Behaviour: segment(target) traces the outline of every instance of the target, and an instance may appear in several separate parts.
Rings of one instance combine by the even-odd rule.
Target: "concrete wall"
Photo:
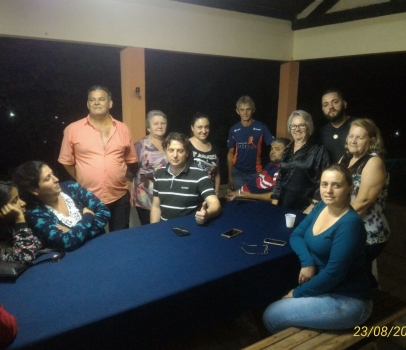
[[[301,30],[293,32],[289,21],[279,20],[229,11],[214,9],[166,0],[0,0],[0,35],[9,36],[100,44],[107,45],[136,47],[193,53],[286,61],[380,53],[406,51],[406,13],[398,14],[351,22]]]
[[[105,45],[126,46],[194,53],[285,61],[292,59],[293,39],[290,22],[234,12],[214,9],[166,0],[0,0],[0,35],[9,36],[100,44]]]
[[[406,13],[398,14],[339,24],[325,26],[301,30],[294,32],[294,60],[335,57],[381,53],[406,51]]]

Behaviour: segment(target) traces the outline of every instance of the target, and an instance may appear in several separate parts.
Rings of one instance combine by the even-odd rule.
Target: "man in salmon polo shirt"
[[[85,118],[79,120],[68,125],[64,131],[64,135],[58,160],[78,183],[92,192],[107,205],[111,213],[109,224],[109,232],[129,228],[130,205],[129,201],[130,197],[127,180],[131,182],[136,173],[138,161],[129,128],[123,123],[113,118],[109,112],[113,104],[110,91],[106,87],[95,85],[88,90],[87,106],[90,114]]]

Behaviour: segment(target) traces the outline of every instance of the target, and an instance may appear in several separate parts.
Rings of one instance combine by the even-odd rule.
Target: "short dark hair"
[[[334,93],[336,93],[341,100],[344,100],[344,96],[341,90],[340,90],[336,88],[332,87],[332,88],[327,89],[323,91],[322,96],[322,97],[327,94]]]
[[[351,172],[347,167],[340,163],[335,163],[331,165],[324,169],[322,173],[323,173],[326,171],[336,171],[340,173],[344,176],[344,178],[348,185],[352,186],[353,184],[353,180]]]
[[[191,122],[191,126],[194,126],[197,120],[199,119],[206,118],[209,122],[210,124],[210,118],[205,114],[201,112],[196,112],[193,116]]]
[[[0,181],[0,208],[1,208],[7,204],[9,202],[11,194],[13,188],[16,187],[11,181],[3,182],[5,181]]]
[[[112,95],[110,90],[108,88],[101,85],[93,85],[88,89],[87,94],[88,96],[90,93],[90,92],[98,90],[102,90],[106,92],[110,100],[112,99]]]
[[[283,144],[286,148],[287,146],[291,141],[287,138],[275,138],[275,139],[272,143],[276,142],[277,143]]]
[[[28,205],[30,205],[37,201],[36,197],[30,192],[38,187],[41,173],[43,167],[47,165],[44,161],[29,161],[22,164],[15,169],[12,176],[14,184],[17,186],[20,196]]]
[[[167,149],[171,142],[172,141],[176,141],[182,143],[185,149],[189,154],[192,152],[191,143],[189,139],[185,134],[176,132],[172,132],[168,134],[168,135],[165,139],[162,144],[164,151]]]

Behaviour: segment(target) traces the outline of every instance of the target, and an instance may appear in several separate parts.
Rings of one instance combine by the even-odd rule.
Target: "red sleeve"
[[[17,323],[15,317],[11,315],[6,311],[5,311],[1,305],[0,306],[0,346],[2,347],[8,344],[13,340],[17,333]]]

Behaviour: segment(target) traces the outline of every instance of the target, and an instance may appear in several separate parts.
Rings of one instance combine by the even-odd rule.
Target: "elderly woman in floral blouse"
[[[166,166],[167,160],[162,147],[162,142],[165,136],[167,128],[167,118],[165,114],[158,110],[153,110],[147,113],[146,124],[148,135],[135,143],[135,147],[139,163],[138,171],[134,179],[131,194],[131,204],[136,207],[141,224],[144,225],[150,223],[150,213],[153,195],[153,177],[157,169]]]

